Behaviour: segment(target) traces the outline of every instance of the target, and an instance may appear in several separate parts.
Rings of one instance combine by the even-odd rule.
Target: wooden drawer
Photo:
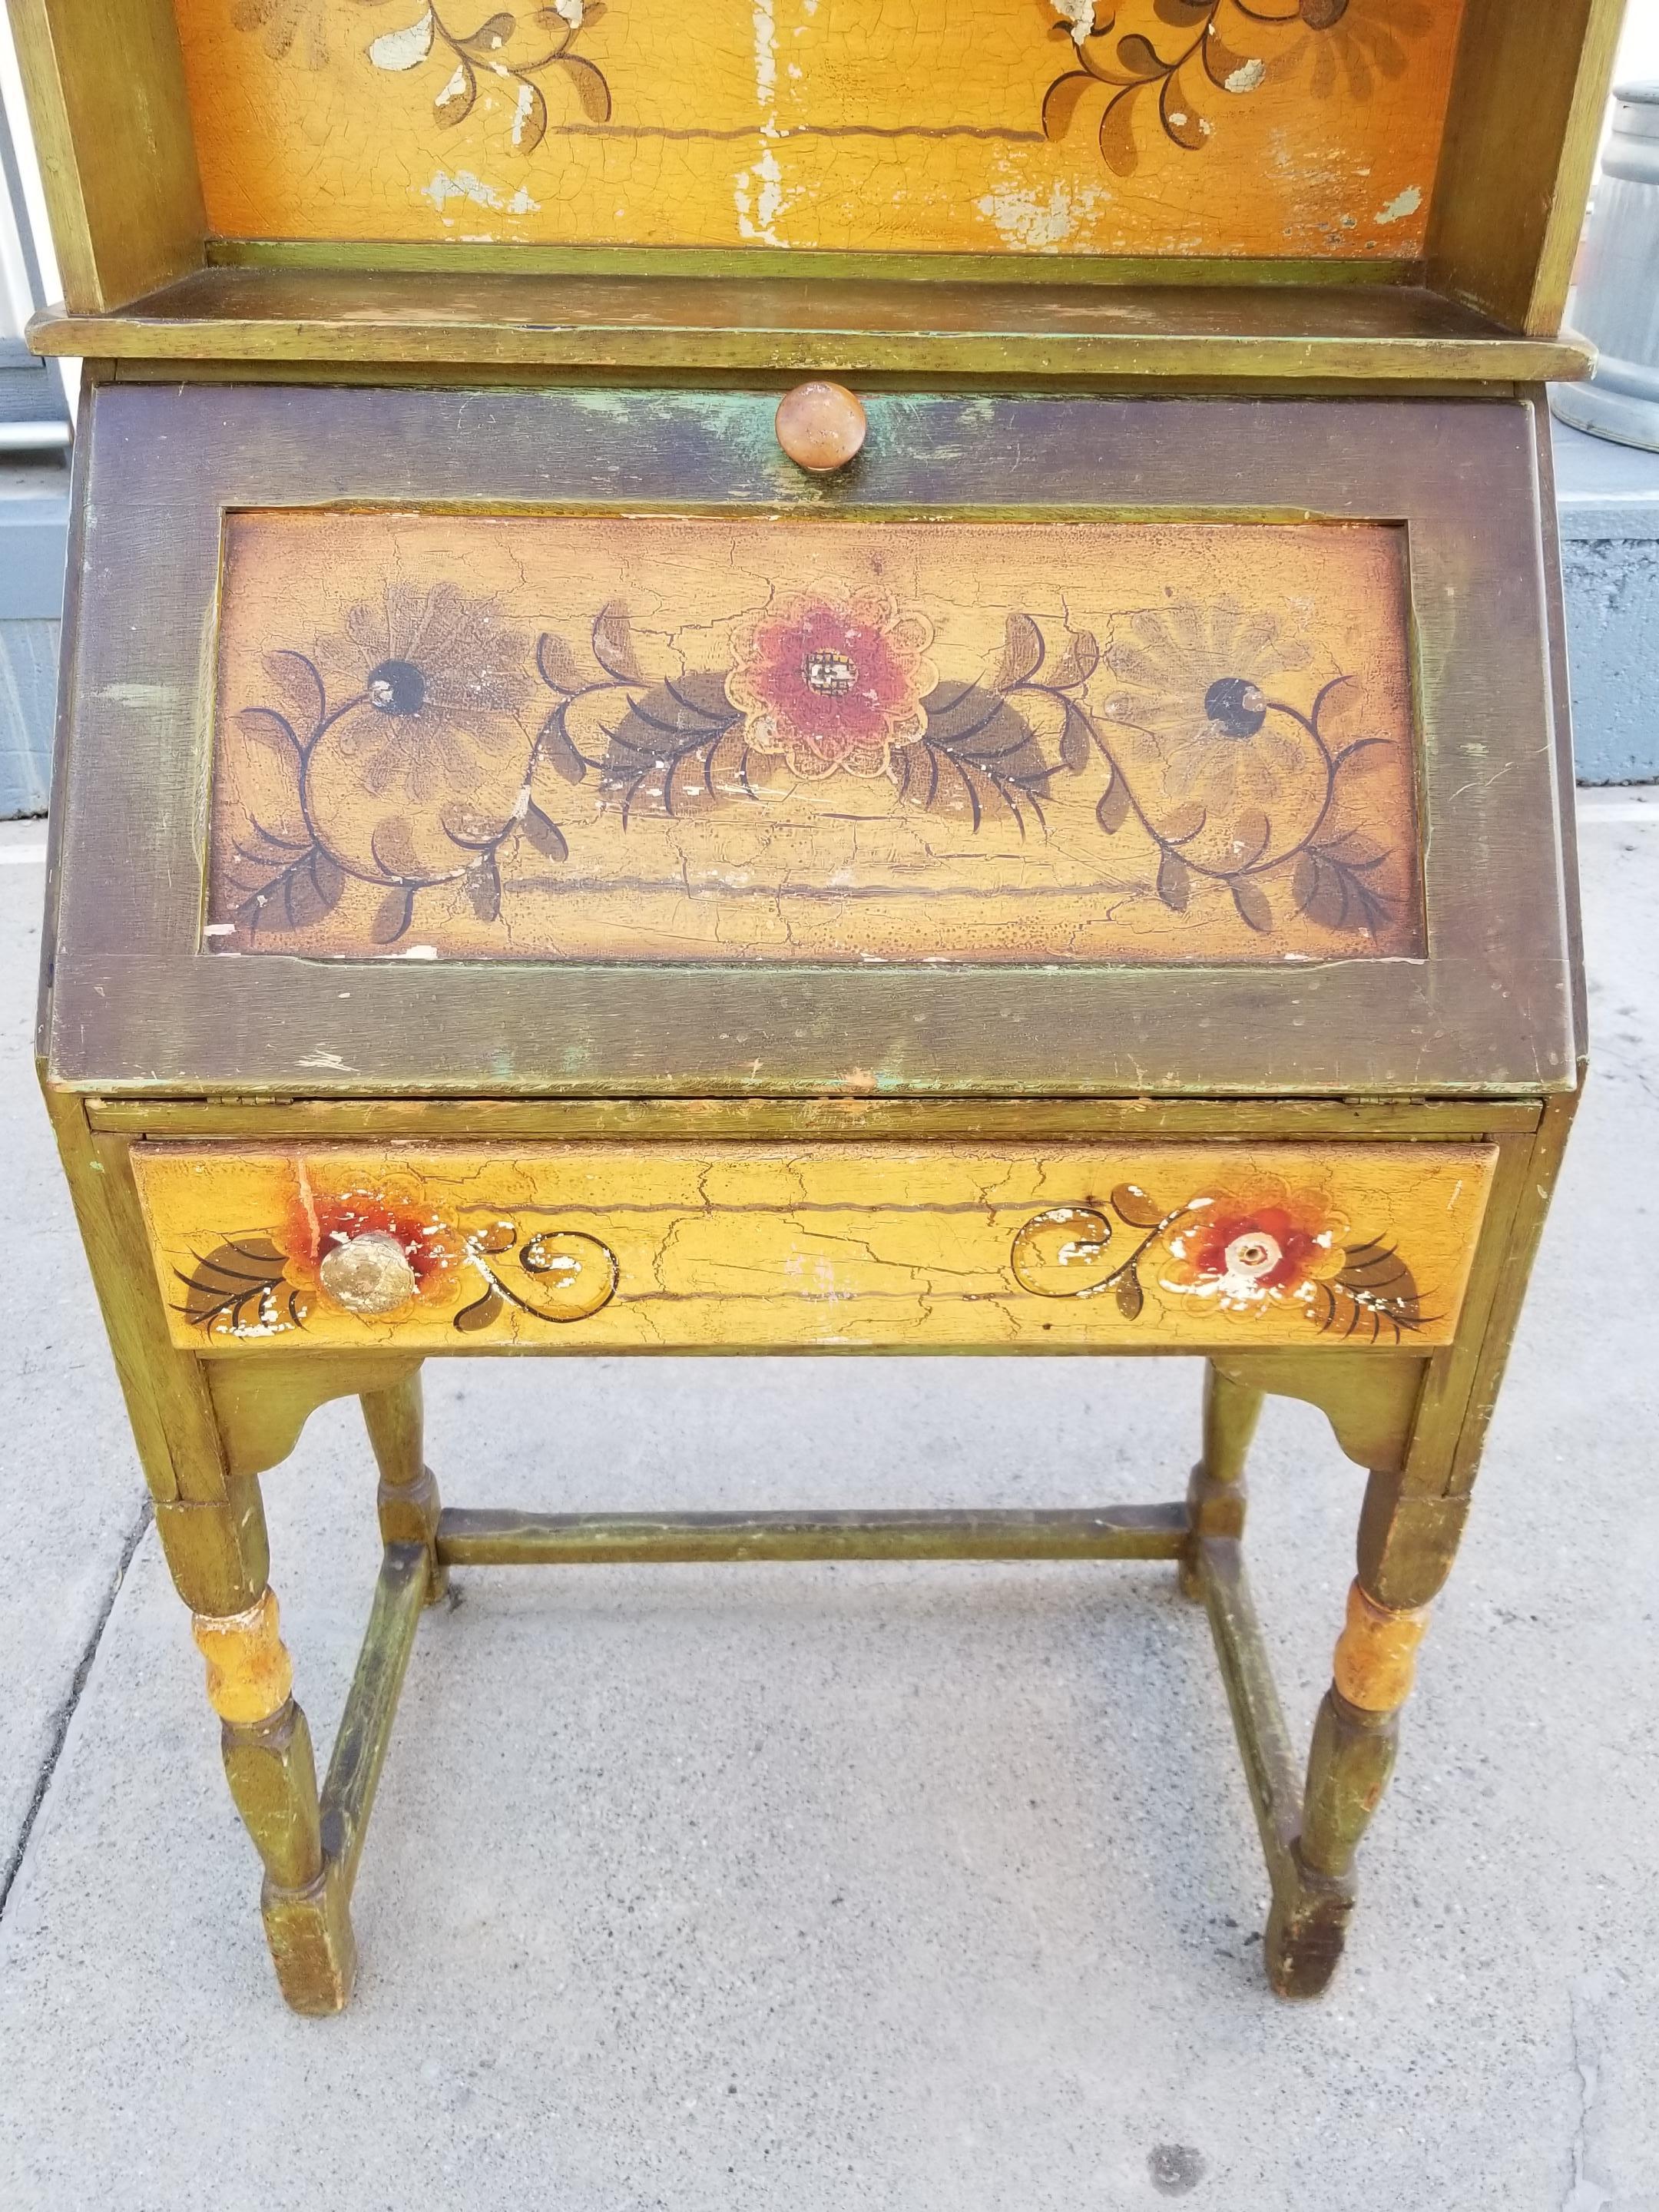
[[[1453,1334],[1496,1155],[1492,1147],[1435,1144],[1013,1146],[713,1145],[694,1154],[665,1144],[264,1147],[141,1143],[131,1154],[176,1344],[198,1352],[241,1356],[261,1349],[398,1344],[424,1350],[1146,1349],[1248,1346],[1444,1345]]]

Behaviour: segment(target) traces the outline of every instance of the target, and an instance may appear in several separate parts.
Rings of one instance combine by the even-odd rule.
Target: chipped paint
[[[1423,204],[1422,192],[1418,186],[1413,185],[1403,190],[1384,208],[1377,212],[1373,220],[1380,225],[1388,225],[1405,219],[1417,213]]]
[[[420,194],[442,213],[452,200],[459,200],[491,210],[517,215],[539,212],[540,205],[522,185],[507,198],[471,170],[462,169],[452,173],[440,169]]]
[[[1056,252],[1072,238],[1076,228],[1109,196],[1099,189],[1054,184],[1044,194],[1018,186],[985,195],[975,203],[976,209],[994,225],[1003,246],[1025,252]]]

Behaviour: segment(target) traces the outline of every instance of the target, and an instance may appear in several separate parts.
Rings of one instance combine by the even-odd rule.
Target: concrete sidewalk
[[[13,1226],[0,1272],[0,1328],[14,1350],[0,1388],[0,1864],[17,1861],[0,1924],[0,2207],[175,2212],[444,2206],[446,2212],[1118,2212],[1177,2197],[1234,2212],[1659,2212],[1655,1598],[1655,1158],[1659,1156],[1659,804],[1621,791],[1589,798],[1583,840],[1597,1058],[1460,1569],[1438,1608],[1394,1789],[1371,1835],[1349,1960],[1323,2005],[1277,2004],[1259,1977],[1265,1881],[1204,1625],[1157,1568],[776,1568],[462,1576],[459,1603],[422,1624],[357,1893],[364,1974],[349,2014],[308,2024],[282,2009],[262,1952],[254,1861],[226,1798],[198,1661],[149,1528],[94,1309],[21,1049],[36,949],[38,824],[0,841],[0,983]],[[1199,1370],[1188,1362],[594,1362],[434,1364],[430,1451],[452,1501],[595,1505],[1077,1501],[1178,1495],[1195,1443]],[[371,1468],[351,1409],[331,1407],[265,1486],[277,1582],[304,1704],[325,1744],[348,1681],[375,1566]],[[1253,1569],[1297,1731],[1310,1726],[1340,1612],[1361,1482],[1310,1408],[1272,1405],[1254,1466]]]

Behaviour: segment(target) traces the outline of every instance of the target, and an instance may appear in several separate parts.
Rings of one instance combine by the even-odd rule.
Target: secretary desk
[[[10,0],[66,297],[33,327],[40,350],[83,358],[40,1048],[44,1081],[167,1558],[205,1662],[230,1790],[264,1865],[263,1917],[283,1996],[302,2013],[339,2009],[353,1986],[350,1893],[416,1621],[454,1569],[607,1561],[1167,1559],[1207,1614],[1272,1879],[1267,1973],[1282,1996],[1316,1996],[1334,1971],[1429,1608],[1449,1568],[1583,1064],[1568,739],[1543,385],[1587,365],[1559,321],[1617,29],[1614,0]],[[650,1515],[446,1510],[423,1458],[419,1371],[429,1356],[788,1352],[1195,1353],[1208,1361],[1200,1455],[1184,1501],[1079,1510]],[[362,1399],[386,1548],[361,1661],[322,1785],[279,1626],[258,1486],[322,1401]],[[1340,1634],[1305,1763],[1281,1718],[1243,1569],[1245,1455],[1264,1392],[1312,1401],[1365,1476],[1352,1589],[1315,1595]]]

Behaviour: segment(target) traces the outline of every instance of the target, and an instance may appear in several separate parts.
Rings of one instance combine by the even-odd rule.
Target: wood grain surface
[[[1451,1339],[1496,1154],[1476,1146],[854,1147],[715,1145],[693,1155],[674,1147],[576,1145],[513,1147],[138,1146],[131,1155],[175,1344],[230,1357],[380,1346],[437,1350],[1170,1349],[1444,1345]],[[330,1297],[325,1261],[362,1236],[395,1238],[407,1253],[415,1291],[396,1312],[363,1316]]]

